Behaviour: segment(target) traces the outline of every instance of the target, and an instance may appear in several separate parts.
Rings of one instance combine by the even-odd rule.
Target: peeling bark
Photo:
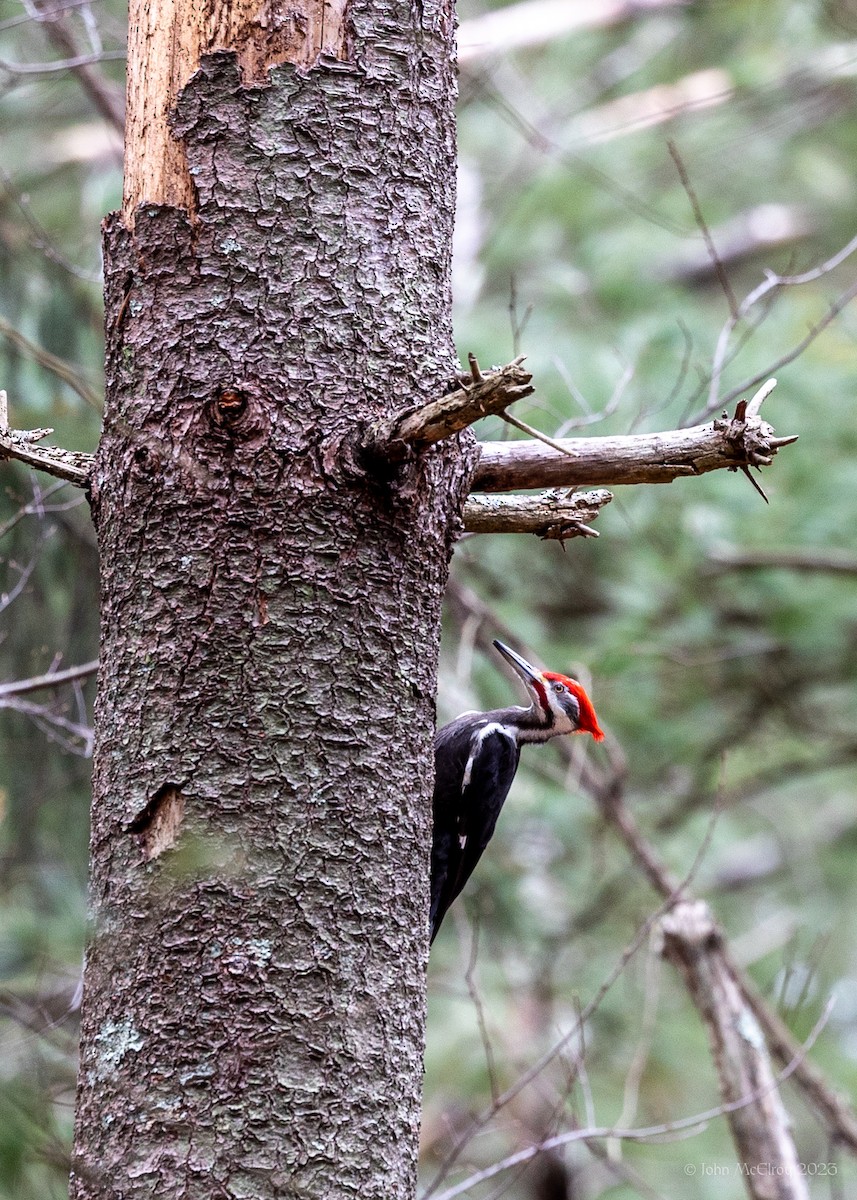
[[[307,70],[322,60],[348,60],[350,0],[291,0],[287,5],[271,0],[208,0],[204,8],[181,0],[131,0],[129,14],[127,121],[123,213],[127,225],[133,225],[136,207],[143,203],[176,205],[195,215],[195,190],[183,140],[171,126],[177,100],[206,55],[218,50],[233,50],[244,85],[267,84],[269,70],[286,62]]]
[[[170,123],[194,184],[193,212],[181,211],[179,190],[106,224],[108,391],[104,430],[90,484],[102,560],[103,607],[92,835],[92,940],[87,957],[72,1197],[79,1200],[113,1197],[380,1197],[403,1200],[414,1192],[423,1044],[432,740],[440,608],[450,550],[476,450],[468,437],[435,448],[380,479],[354,472],[336,453],[358,416],[371,420],[437,395],[455,368],[450,327],[449,262],[454,180],[452,5],[365,0],[351,6],[351,61],[323,60],[310,72],[286,63],[262,86],[249,86],[235,53],[208,54],[179,96]]]

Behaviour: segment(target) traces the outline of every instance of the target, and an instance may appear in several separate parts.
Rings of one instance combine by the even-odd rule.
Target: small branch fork
[[[662,954],[677,968],[707,1028],[723,1102],[751,1200],[809,1200],[805,1179],[801,1174],[787,1112],[782,1101],[761,1028],[722,950],[722,936],[705,902],[684,899],[662,918],[660,924]],[[752,1102],[736,1105],[743,1097],[753,1097]]]

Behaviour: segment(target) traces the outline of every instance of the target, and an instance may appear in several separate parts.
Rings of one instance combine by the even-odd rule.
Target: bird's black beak
[[[493,645],[512,666],[532,692],[534,683],[543,683],[542,673],[538,671],[526,660],[499,640],[494,640]]]

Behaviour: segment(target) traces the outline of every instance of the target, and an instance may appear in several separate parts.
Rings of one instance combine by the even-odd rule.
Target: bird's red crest
[[[585,690],[577,681],[558,673],[544,672],[544,678],[553,682],[559,682],[565,685],[578,701],[579,709],[579,719],[578,732],[589,732],[596,741],[603,741],[604,733],[599,726],[594,707]]]

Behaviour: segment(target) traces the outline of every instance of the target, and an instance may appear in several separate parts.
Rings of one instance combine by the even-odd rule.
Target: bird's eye
[[[556,682],[558,683],[554,683],[553,688],[554,692],[559,693],[563,693],[567,690],[563,684]]]

